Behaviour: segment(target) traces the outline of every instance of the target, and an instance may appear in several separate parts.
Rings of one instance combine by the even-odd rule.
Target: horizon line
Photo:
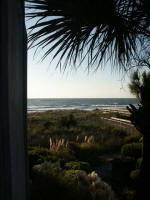
[[[136,97],[27,97],[27,99],[136,99]]]

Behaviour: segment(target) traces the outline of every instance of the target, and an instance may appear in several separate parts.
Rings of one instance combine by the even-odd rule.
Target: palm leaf
[[[26,0],[26,4],[27,12],[26,16],[30,19],[36,18],[37,22],[29,28],[29,36],[28,34],[29,45],[31,48],[35,47],[43,49],[43,60],[53,51],[56,51],[52,58],[52,60],[59,56],[58,65],[64,60],[64,69],[69,64],[77,65],[77,58],[79,58],[81,64],[86,58],[88,62],[87,66],[95,65],[100,66],[102,62],[110,60],[117,66],[123,66],[127,65],[137,52],[137,44],[139,45],[140,37],[150,38],[150,14],[150,7],[147,0],[143,1],[131,0],[96,0],[92,2],[89,0],[75,0],[77,1],[69,0]],[[44,51],[45,48],[49,50]]]

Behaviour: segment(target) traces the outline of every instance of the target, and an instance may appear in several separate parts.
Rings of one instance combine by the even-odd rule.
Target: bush
[[[136,167],[136,169],[140,169],[142,164],[142,160],[144,159],[140,158],[137,160]]]
[[[62,198],[61,197],[62,191],[63,189],[65,193],[65,190],[62,183],[61,182],[60,173],[58,173],[55,169],[49,168],[50,169],[41,170],[41,166],[40,165],[34,166],[33,171],[32,188],[32,195],[31,195],[33,200],[46,200],[50,198],[51,198],[51,196],[55,197],[55,199],[61,199],[65,200]]]
[[[53,164],[50,162],[45,162],[42,164],[34,166],[34,175],[32,185],[32,199],[35,200],[46,200],[50,198],[50,197],[54,197],[55,199],[68,200],[92,200],[94,196],[94,200],[101,200],[99,199],[106,200],[111,199],[111,200],[115,199],[114,194],[111,188],[108,184],[101,180],[101,179],[98,175],[98,174],[93,171],[91,174],[87,175],[85,171],[81,170],[69,170],[65,171],[61,169],[58,163]]]
[[[136,192],[135,190],[130,190],[132,189],[125,188],[123,192],[124,199],[127,200],[135,200],[135,196]]]
[[[39,165],[34,167],[33,187],[32,193],[33,200],[46,200],[51,198],[65,200],[78,200],[76,199],[83,200],[92,200],[92,198],[88,188],[84,187],[79,184],[79,173],[83,171],[79,170],[69,170],[65,172],[59,168],[56,168],[52,166],[49,166],[49,168],[44,168]]]
[[[79,175],[80,173],[84,173],[84,171],[80,170],[67,170],[65,173],[64,180],[68,182],[68,184],[74,184],[72,183],[78,184],[79,179]]]
[[[113,136],[111,137],[109,137],[103,145],[102,143],[101,152],[105,154],[105,153],[108,154],[112,154],[118,152],[120,152],[121,148],[123,144],[122,139],[120,137],[116,136],[111,135]]]
[[[72,162],[68,162],[65,164],[65,168],[69,170],[83,170],[87,172],[91,171],[90,170],[90,166],[88,162],[82,162],[78,161],[80,162],[70,161]]]
[[[130,179],[129,174],[130,176],[131,169],[132,171],[135,167],[135,159],[131,158],[117,158],[112,161],[112,181],[111,179],[113,189],[115,189],[119,194],[123,190],[126,185],[129,185]]]
[[[141,134],[137,133],[138,134],[135,134],[128,136],[125,137],[124,142],[126,144],[132,143],[136,143],[140,141],[141,137],[142,137]]]
[[[56,156],[50,153],[49,149],[45,148],[37,147],[29,147],[28,153],[29,161],[29,171],[30,175],[32,174],[32,170],[33,166],[44,162],[45,161],[55,161],[57,160]]]
[[[101,154],[101,149],[99,145],[97,144],[82,143],[80,144],[74,142],[70,142],[69,145],[69,147],[71,154],[75,156],[77,160],[88,162],[91,164],[92,163],[97,163],[97,159],[99,154]]]
[[[76,160],[75,156],[71,154],[71,153],[68,148],[65,148],[61,150],[56,153],[53,154],[57,156],[57,160],[60,160],[61,164],[63,164],[63,165],[67,162],[71,161]]]
[[[136,189],[140,189],[139,184],[140,186],[140,170],[138,169],[131,171],[130,176],[130,178],[132,182],[132,187]]]
[[[76,126],[77,122],[76,119],[75,119],[73,114],[72,113],[66,116],[62,117],[61,118],[59,124],[60,122],[60,126],[70,128],[68,127],[75,126]]]
[[[140,157],[141,157],[142,151],[142,143],[132,143],[130,144],[126,144],[122,146],[121,150],[121,154],[124,156],[128,157],[132,157],[136,159]]]
[[[140,172],[140,170],[138,169],[131,171],[130,176],[131,179],[135,181],[138,179]]]

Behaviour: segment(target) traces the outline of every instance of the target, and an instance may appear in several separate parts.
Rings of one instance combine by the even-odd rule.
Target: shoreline
[[[126,110],[126,107],[130,104],[137,105],[137,103],[135,99],[131,99],[125,98],[124,99],[120,98],[116,99],[118,98],[95,98],[90,99],[86,98],[74,99],[63,99],[57,98],[59,99],[28,99],[28,101],[27,108],[28,112],[41,112],[49,110],[64,110],[62,111],[69,110],[80,110],[91,111],[96,109],[101,110],[105,109],[122,110]]]

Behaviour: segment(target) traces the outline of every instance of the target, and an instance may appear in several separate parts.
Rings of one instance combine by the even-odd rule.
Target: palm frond
[[[130,59],[136,54],[138,41],[141,36],[150,37],[150,21],[149,17],[150,11],[150,7],[147,0],[143,1],[133,0],[96,0],[93,2],[89,0],[46,0],[26,0],[26,4],[27,12],[26,16],[30,19],[36,18],[37,22],[29,28],[30,31],[28,37],[30,47],[43,48],[43,59],[45,59],[49,54],[55,50],[55,54],[53,55],[52,60],[59,56],[58,65],[64,60],[64,69],[70,64],[76,65],[78,57],[80,61],[80,65],[86,58],[88,62],[88,67],[94,65],[100,66],[102,62],[111,60],[114,65],[124,66],[129,63]]]

